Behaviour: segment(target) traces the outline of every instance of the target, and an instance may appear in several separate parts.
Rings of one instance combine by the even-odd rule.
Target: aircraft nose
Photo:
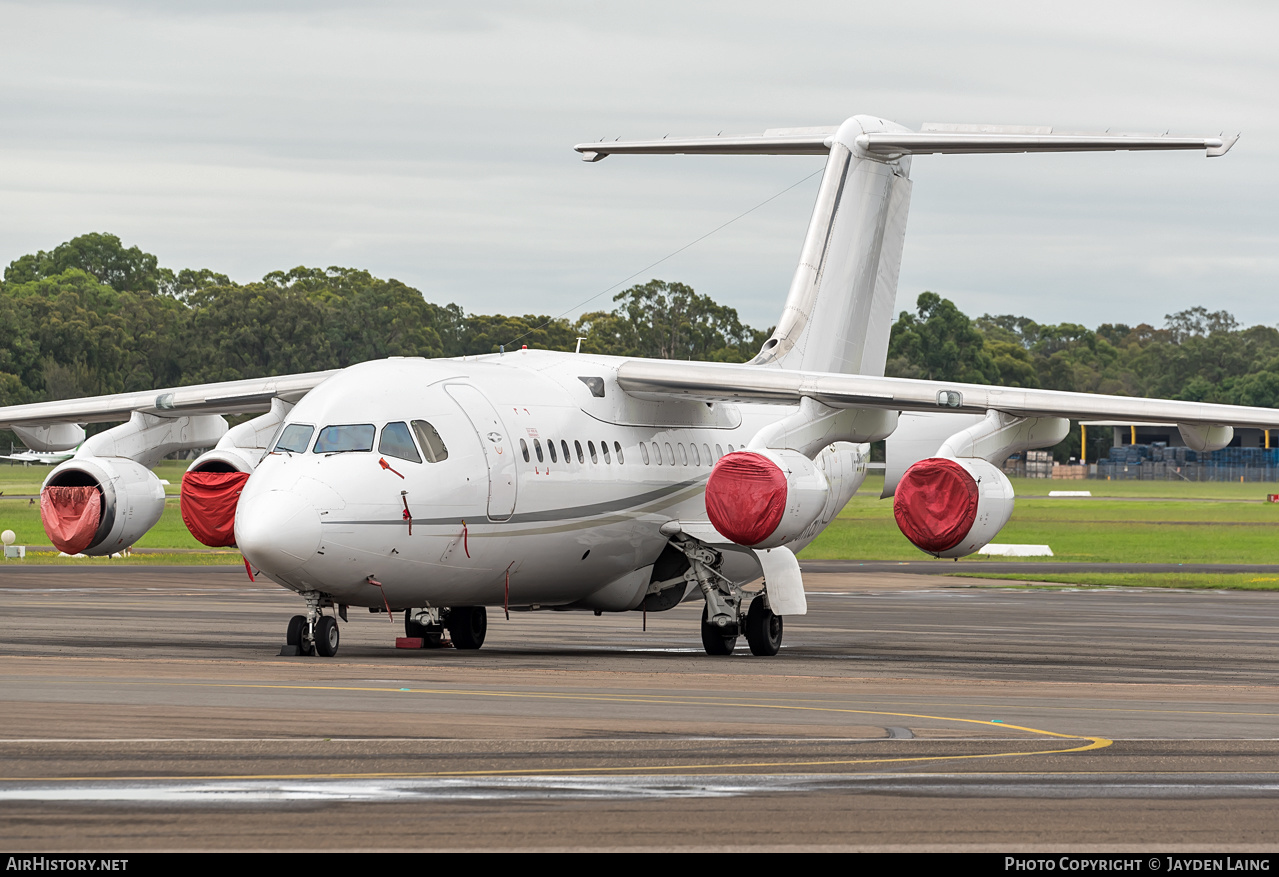
[[[319,513],[307,499],[291,491],[272,490],[242,500],[237,510],[235,528],[237,545],[251,564],[265,572],[283,574],[295,570],[315,555],[321,540],[321,527]]]

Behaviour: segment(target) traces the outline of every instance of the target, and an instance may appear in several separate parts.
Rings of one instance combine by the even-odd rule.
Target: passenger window
[[[386,425],[383,429],[378,449],[379,453],[384,455],[419,463],[423,462],[413,442],[408,425],[403,422],[394,422]]]
[[[639,448],[644,465],[650,465],[650,458],[647,446],[642,440],[639,444]]]
[[[667,442],[665,444],[664,442],[666,461],[668,465],[675,465],[675,458],[671,443]]]
[[[703,443],[703,450],[704,458],[706,461],[706,465],[712,465],[713,459],[710,449],[708,444]]]
[[[411,425],[425,456],[427,462],[432,463],[442,462],[448,458],[448,451],[438,432],[431,423],[421,420],[413,420]]]
[[[580,441],[576,440],[575,439],[574,446],[579,464],[584,464],[585,459]]]
[[[530,455],[528,446],[525,440],[521,438],[519,441],[523,458],[526,463],[530,461]]]
[[[684,466],[688,466],[688,459],[685,447],[681,442],[677,445],[680,464]]]
[[[539,463],[544,462],[542,446],[539,439],[534,439],[534,443],[533,443],[535,454]]]
[[[624,461],[622,449],[619,442],[614,441],[614,448],[616,455],[619,466],[620,465],[624,464]]]
[[[593,465],[598,463],[598,459],[596,449],[592,441],[588,441],[588,448]]]
[[[355,424],[353,425],[336,425],[324,427],[320,432],[314,448],[315,453],[327,453],[364,452],[371,451],[376,430],[372,424]]]
[[[728,452],[730,453],[734,453],[734,447],[732,443],[731,443],[729,444],[728,445]]]
[[[561,448],[564,461],[567,465],[571,461],[570,452],[567,442],[565,440],[561,440]]]
[[[722,447],[718,442],[715,447],[715,458],[718,462],[718,460],[723,457],[723,452]]]
[[[698,448],[695,442],[690,443],[690,449],[694,465],[697,466],[701,466],[701,460]]]
[[[547,449],[552,463],[556,463],[558,462],[555,442],[552,440],[548,440]]]
[[[279,440],[275,446],[275,451],[286,451],[296,453],[304,453],[307,449],[315,427],[302,424],[290,424],[283,429]]]
[[[611,465],[611,461],[609,449],[607,441],[601,441],[601,450],[605,463]]]
[[[663,464],[662,455],[659,446],[656,442],[652,442],[652,451],[656,462],[659,466]]]

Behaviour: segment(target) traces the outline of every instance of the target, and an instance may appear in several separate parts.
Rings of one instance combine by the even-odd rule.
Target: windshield
[[[314,453],[334,453],[372,450],[375,431],[373,424],[358,424],[354,425],[336,425],[323,427],[314,446]]]
[[[279,439],[274,448],[275,451],[284,451],[296,453],[305,453],[314,430],[313,426],[302,424],[289,424],[283,430]]]

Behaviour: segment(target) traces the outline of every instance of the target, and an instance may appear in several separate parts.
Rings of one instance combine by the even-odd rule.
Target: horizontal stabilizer
[[[772,155],[826,155],[829,151],[829,140],[835,129],[780,129],[763,134],[731,137],[675,138],[641,141],[617,141],[580,144],[574,147],[586,161],[598,161],[612,154],[651,154]]]
[[[1174,137],[1163,135],[1053,133],[1050,127],[1009,126],[930,123],[918,132],[870,132],[857,136],[854,143],[865,152],[884,157],[911,154],[995,154],[1002,153],[1179,150],[1205,150],[1208,156],[1225,155],[1239,137]],[[760,135],[723,136],[632,141],[603,141],[574,146],[586,161],[598,161],[612,154],[805,155],[826,155],[838,129],[829,127],[771,129]]]
[[[1112,134],[1051,134],[956,132],[865,133],[856,138],[856,144],[869,152],[880,155],[915,154],[988,154],[1034,152],[1144,151],[1151,150],[1205,150],[1208,156],[1223,155],[1238,137],[1225,141],[1220,137],[1198,138]]]

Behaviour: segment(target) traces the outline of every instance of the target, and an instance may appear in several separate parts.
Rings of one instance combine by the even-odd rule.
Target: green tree
[[[159,269],[157,257],[142,251],[137,247],[124,248],[119,238],[113,234],[89,233],[75,238],[58,246],[51,251],[22,256],[9,265],[4,276],[6,283],[25,283],[62,274],[69,269],[79,269],[119,292],[146,293],[157,294],[162,280],[168,279],[168,274]]]
[[[998,378],[998,372],[985,346],[984,338],[971,321],[950,300],[942,298],[933,292],[925,291],[917,298],[915,315],[904,310],[892,327],[889,344],[887,374],[891,376],[911,377],[972,383],[991,383]]]
[[[585,338],[583,349],[607,354],[650,358],[732,362],[743,362],[753,357],[769,334],[742,324],[736,310],[697,293],[688,285],[653,279],[645,284],[630,287],[613,298],[620,303],[611,313],[594,312],[578,319],[577,327]]]

